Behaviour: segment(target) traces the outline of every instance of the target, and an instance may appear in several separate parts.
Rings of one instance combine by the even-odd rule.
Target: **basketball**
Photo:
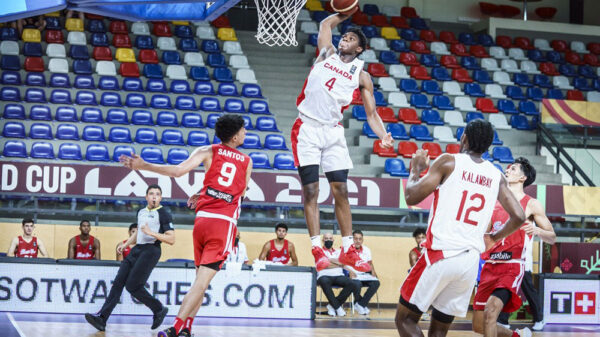
[[[333,9],[337,12],[341,14],[350,14],[358,5],[359,1],[357,0],[331,0],[330,3]]]

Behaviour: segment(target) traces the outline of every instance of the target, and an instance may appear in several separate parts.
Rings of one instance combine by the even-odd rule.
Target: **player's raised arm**
[[[334,53],[336,49],[332,42],[332,29],[342,22],[349,18],[358,8],[348,14],[343,15],[339,13],[333,14],[321,21],[319,31],[317,43],[319,52],[319,57],[317,58],[317,62],[329,56]]]
[[[373,92],[374,92],[373,85],[370,75],[363,70],[360,73],[360,88],[369,126],[382,141],[382,147],[393,147],[394,143],[391,133],[387,133],[382,120],[376,111],[376,105]]]
[[[413,155],[411,162],[411,168],[405,191],[405,200],[408,205],[414,205],[419,203],[432,193],[454,170],[454,156],[447,154],[443,154],[435,160],[429,169],[428,173],[424,177],[420,178],[420,174],[428,168],[429,164],[429,159],[427,151],[420,149]]]
[[[510,217],[503,228],[489,237],[494,241],[499,241],[512,233],[520,227],[526,219],[525,214],[520,204],[508,187],[505,177],[501,176],[500,186],[498,194],[498,200]]]
[[[212,146],[204,146],[195,149],[189,157],[189,158],[177,165],[166,165],[154,164],[146,162],[138,154],[132,154],[131,156],[123,155],[119,156],[119,160],[124,166],[133,170],[147,170],[171,177],[180,177],[197,167],[208,159],[212,157]]]

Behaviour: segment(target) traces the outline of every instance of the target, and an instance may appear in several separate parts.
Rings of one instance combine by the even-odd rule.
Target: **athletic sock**
[[[512,332],[512,337],[520,337],[520,336],[517,332],[516,330]]]
[[[313,236],[310,238],[313,247],[321,247],[321,240],[320,235],[316,235],[318,236]]]
[[[191,333],[192,328],[192,324],[193,324],[194,317],[187,317],[184,324],[184,328],[187,328]]]
[[[176,317],[175,321],[173,325],[174,329],[175,329],[177,334],[181,331],[184,326],[184,321],[177,317]]]
[[[344,252],[347,252],[349,247],[353,244],[353,237],[351,236],[344,236],[346,237],[342,237],[342,244]]]

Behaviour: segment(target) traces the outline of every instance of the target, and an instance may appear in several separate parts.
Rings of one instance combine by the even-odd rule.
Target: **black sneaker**
[[[183,328],[177,336],[180,337],[191,337],[191,333],[188,328]]]
[[[98,315],[94,314],[86,313],[85,316],[86,321],[98,330],[101,331],[105,331],[106,323],[104,319]]]
[[[157,336],[158,337],[177,337],[177,335],[176,331],[174,327],[169,327],[169,328],[163,331],[160,331]]]
[[[151,328],[151,329],[155,329],[159,327],[162,323],[168,312],[168,308],[163,306],[163,307],[159,312],[154,314],[153,321]]]

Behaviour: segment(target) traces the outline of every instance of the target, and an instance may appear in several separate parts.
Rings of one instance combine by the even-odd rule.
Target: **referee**
[[[135,298],[153,311],[153,321],[151,329],[159,327],[167,314],[168,308],[163,306],[160,301],[154,298],[144,287],[153,269],[161,257],[161,242],[173,245],[175,241],[175,236],[172,223],[172,217],[160,204],[162,197],[162,191],[159,185],[153,184],[147,188],[146,195],[147,207],[140,209],[137,214],[137,223],[141,226],[136,235],[131,236],[128,240],[117,247],[117,251],[120,252],[131,244],[135,244],[130,253],[122,262],[111,288],[107,299],[98,314],[85,313],[85,318],[92,326],[101,331],[105,330],[107,320],[120,299],[124,287]]]

